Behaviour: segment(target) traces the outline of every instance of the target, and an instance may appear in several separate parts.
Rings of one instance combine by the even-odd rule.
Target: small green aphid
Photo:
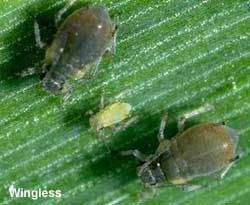
[[[41,42],[39,27],[36,21],[34,25],[36,41],[38,46],[46,49],[44,65],[39,68],[32,68],[27,71],[22,72],[21,76],[24,76],[36,73],[43,73],[42,85],[45,90],[53,94],[58,94],[62,91],[66,92],[65,99],[69,96],[71,89],[69,85],[65,82],[70,79],[78,79],[84,76],[88,70],[94,66],[93,72],[90,73],[91,79],[97,71],[103,55],[108,50],[113,56],[115,53],[116,41],[116,37],[118,29],[118,18],[116,18],[114,23],[111,22],[109,15],[106,9],[103,5],[95,5],[79,9],[75,11],[64,20],[59,28],[51,45],[46,47],[46,44]],[[60,11],[56,17],[56,25],[61,21],[61,17],[77,0],[70,0],[68,4]]]
[[[104,104],[104,91],[101,97],[100,107],[100,111],[94,115],[92,111],[87,112],[91,115],[89,122],[91,127],[98,135],[103,141],[104,143],[108,148],[108,150],[110,150],[105,141],[104,136],[104,129],[107,128],[115,128],[116,132],[122,128],[123,129],[127,127],[131,124],[135,122],[137,119],[137,117],[131,117],[132,107],[130,104],[123,102],[116,102],[112,104],[105,107]]]
[[[102,109],[96,114],[90,118],[90,124],[92,128],[96,131],[98,131],[106,127],[109,127],[121,122],[129,117],[132,108],[130,104],[122,102],[116,102]]]
[[[235,130],[223,124],[213,123],[203,123],[192,127],[184,131],[184,124],[186,119],[198,114],[212,109],[212,105],[206,105],[179,118],[178,123],[178,134],[170,140],[164,139],[164,131],[167,118],[167,114],[163,116],[160,127],[158,138],[160,144],[154,155],[148,157],[136,150],[130,150],[121,152],[122,155],[133,155],[145,163],[139,168],[137,173],[142,183],[146,186],[158,186],[161,182],[167,181],[176,186],[180,186],[188,192],[201,187],[203,185],[192,185],[187,183],[195,177],[209,175],[217,171],[221,171],[220,177],[223,178],[233,164],[235,160],[239,158],[236,154],[236,148],[238,140],[238,132]]]

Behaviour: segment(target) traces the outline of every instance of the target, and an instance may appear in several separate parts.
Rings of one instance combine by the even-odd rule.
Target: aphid
[[[121,122],[130,116],[131,108],[132,108],[130,104],[122,102],[116,102],[102,109],[95,115],[90,118],[90,124],[92,128],[96,131],[98,131],[106,127],[109,127]]]
[[[118,18],[116,18],[113,25],[106,9],[103,5],[95,5],[84,8],[81,8],[75,11],[65,19],[59,28],[51,45],[46,48],[45,62],[41,69],[34,68],[22,73],[22,76],[37,73],[44,73],[45,75],[42,80],[42,85],[45,90],[53,94],[59,94],[62,90],[66,92],[66,98],[70,90],[69,86],[65,82],[69,79],[78,79],[84,76],[93,63],[95,66],[91,75],[92,78],[97,71],[99,64],[104,53],[108,50],[113,54],[115,54],[116,36],[118,29]],[[72,0],[61,10],[60,10],[56,18],[56,24],[61,20],[61,16],[66,12],[68,8],[74,4],[77,0]],[[34,26],[37,45],[44,49],[45,44],[40,41],[39,25],[35,22]]]
[[[190,191],[201,187],[201,185],[188,185],[188,181],[196,177],[209,175],[217,171],[222,171],[220,176],[222,179],[238,157],[236,154],[236,149],[238,138],[238,132],[231,128],[222,124],[212,123],[203,123],[192,127],[184,131],[184,124],[186,119],[198,114],[212,109],[212,105],[207,105],[205,106],[186,114],[178,119],[178,134],[170,140],[164,139],[164,131],[167,118],[165,114],[162,119],[158,136],[159,146],[154,155],[148,157],[136,150],[130,150],[121,152],[122,155],[133,155],[145,163],[139,168],[137,173],[142,183],[146,186],[154,186],[158,185],[162,182],[167,181],[174,185],[180,186],[186,190]]]
[[[116,102],[112,104],[105,107],[104,106],[104,92],[102,93],[100,104],[100,111],[94,115],[93,114],[91,110],[87,113],[91,115],[89,122],[91,127],[98,135],[103,141],[106,146],[108,146],[107,145],[103,137],[104,137],[104,128],[111,127],[116,129],[117,130],[128,127],[129,125],[133,123],[137,120],[136,116],[129,119],[127,118],[131,117],[132,107],[130,104],[122,102]]]

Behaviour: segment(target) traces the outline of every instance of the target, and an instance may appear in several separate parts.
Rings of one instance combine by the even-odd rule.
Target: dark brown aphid
[[[165,115],[162,120],[158,137],[160,144],[155,154],[151,156],[146,157],[137,150],[122,151],[122,155],[129,155],[131,154],[145,162],[142,166],[138,168],[138,175],[145,186],[154,186],[166,180],[174,185],[180,185],[190,191],[200,187],[200,185],[187,186],[187,182],[192,179],[199,176],[205,176],[215,172],[221,170],[221,179],[225,175],[237,157],[235,153],[238,139],[238,132],[227,126],[215,123],[205,123],[194,126],[184,131],[184,123],[186,119],[200,113],[212,109],[211,105],[207,105],[189,113],[188,113],[179,119],[178,124],[179,132],[175,137],[170,140],[165,140],[163,134],[167,116]]]
[[[105,7],[101,5],[97,5],[79,9],[66,18],[66,20],[61,25],[51,45],[46,48],[45,61],[41,72],[46,73],[42,81],[42,85],[44,89],[51,93],[56,94],[60,93],[64,88],[67,92],[69,90],[65,84],[66,80],[71,79],[78,79],[84,76],[88,70],[89,67],[94,64],[95,68],[91,75],[92,77],[96,73],[99,64],[103,55],[108,48],[112,48],[112,54],[115,54],[115,42],[118,25],[118,20],[117,18],[115,24],[112,24],[108,13]],[[57,24],[60,21],[62,14],[77,0],[71,0],[59,13],[56,19]],[[45,46],[40,40],[39,28],[37,23],[35,21],[35,31],[37,44],[41,47]],[[35,72],[37,71],[29,71],[29,75]]]

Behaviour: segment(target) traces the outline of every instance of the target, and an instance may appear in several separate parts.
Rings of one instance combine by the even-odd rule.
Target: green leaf
[[[248,204],[250,199],[250,167],[249,149],[250,113],[249,94],[250,86],[250,46],[249,42],[250,20],[250,1],[242,0],[185,0],[103,0],[112,17],[119,15],[121,20],[120,30],[118,36],[117,55],[110,60],[106,59],[102,61],[98,74],[94,80],[87,82],[83,80],[73,82],[74,90],[65,110],[61,108],[60,97],[54,97],[43,90],[39,83],[39,76],[33,76],[20,79],[16,77],[16,73],[44,60],[44,52],[35,47],[33,24],[35,17],[41,26],[43,40],[50,43],[56,31],[54,24],[54,15],[67,1],[37,0],[2,0],[0,10],[0,162],[0,204],[106,204],[110,205],[119,204],[173,204],[177,205],[214,204]],[[173,137],[177,131],[176,125],[177,117],[209,102],[215,105],[215,111],[205,113],[188,120],[187,127],[197,123],[207,121],[220,122],[224,121],[230,126],[240,131],[238,150],[243,158],[236,163],[223,180],[215,180],[210,177],[202,177],[194,180],[194,183],[206,183],[207,187],[188,193],[182,191],[178,188],[169,186],[159,189],[159,195],[153,198],[139,197],[143,195],[152,195],[152,190],[143,188],[136,175],[136,168],[140,163],[132,158],[109,154],[89,126],[88,118],[85,114],[90,108],[97,113],[102,87],[106,90],[106,105],[119,100],[130,103],[134,107],[133,115],[139,115],[140,121],[117,133],[106,130],[108,144],[115,150],[126,150],[136,148],[147,154],[154,153],[157,146],[157,131],[162,113],[168,110],[169,116],[166,133],[167,138]],[[12,185],[18,188],[31,189],[62,190],[62,198],[41,198],[34,200],[27,198],[11,198],[7,189]],[[74,8],[79,7],[87,2],[81,1]]]

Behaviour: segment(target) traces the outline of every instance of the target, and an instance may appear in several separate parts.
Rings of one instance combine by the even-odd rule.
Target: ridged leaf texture
[[[37,48],[35,44],[33,23],[36,18],[41,27],[42,40],[50,44],[56,31],[54,23],[54,15],[65,5],[66,1],[40,0],[1,0],[0,9],[0,184],[0,204],[87,204],[100,205],[129,204],[156,205],[160,204],[173,205],[249,204],[250,196],[250,160],[249,156],[250,108],[249,98],[250,82],[250,1],[244,0],[114,0],[103,0],[112,18],[119,15],[121,23],[118,36],[117,53],[112,59],[103,59],[100,69],[95,79],[91,81],[84,79],[72,82],[74,90],[64,109],[61,108],[60,96],[55,97],[47,93],[41,88],[39,76],[36,75],[20,79],[15,74],[44,60],[44,51]],[[183,192],[179,187],[166,186],[159,189],[153,198],[153,190],[143,188],[136,174],[136,167],[141,164],[132,157],[125,157],[108,153],[105,147],[90,128],[88,118],[85,114],[88,110],[98,111],[102,88],[105,88],[105,105],[118,101],[130,103],[133,107],[133,116],[138,116],[140,120],[125,129],[116,132],[111,129],[105,130],[107,142],[114,150],[138,149],[147,154],[153,154],[157,147],[157,134],[162,114],[167,111],[169,118],[165,135],[169,139],[176,134],[177,117],[210,102],[216,110],[188,119],[186,127],[203,122],[223,122],[240,132],[238,151],[242,156],[222,180],[217,180],[212,177],[202,177],[195,179],[190,183],[203,183],[207,186],[194,192]],[[8,191],[10,185],[26,189],[62,189],[62,198],[40,198],[36,200],[21,198],[10,198]],[[80,1],[70,10],[76,9],[87,3],[100,3],[96,1],[88,2]]]

